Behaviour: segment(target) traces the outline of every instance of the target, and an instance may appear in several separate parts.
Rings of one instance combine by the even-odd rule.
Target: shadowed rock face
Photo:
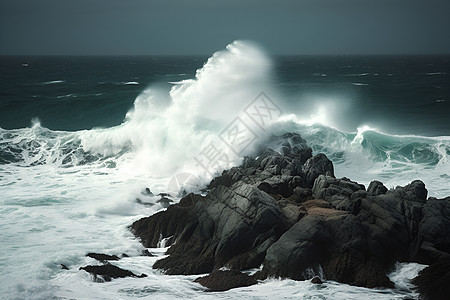
[[[421,299],[430,300],[445,300],[449,298],[450,292],[450,257],[447,255],[437,260],[435,263],[421,271],[417,277],[413,279],[413,283],[417,286],[417,288],[421,295]]]
[[[312,156],[312,151],[298,134],[287,134],[267,142],[280,152],[268,148],[262,149],[256,158],[247,157],[241,166],[232,168],[210,182],[210,192],[205,196],[190,194],[165,211],[137,221],[130,228],[140,238],[146,247],[155,247],[160,239],[171,237],[168,257],[156,262],[153,268],[159,268],[170,274],[194,274],[207,273],[225,266],[234,270],[242,270],[263,265],[263,269],[256,277],[278,276],[301,280],[313,278],[309,270],[322,266],[325,278],[364,287],[393,286],[386,274],[396,261],[415,261],[430,264],[450,251],[450,198],[440,200],[432,198],[427,200],[427,191],[423,182],[417,180],[406,186],[388,190],[381,182],[373,181],[367,191],[364,186],[347,178],[335,178],[331,161],[323,154]]]
[[[154,267],[165,269],[168,274],[199,274],[209,272],[224,265],[228,265],[233,268],[242,269],[260,266],[264,256],[264,252],[271,243],[278,238],[285,229],[285,224],[281,210],[276,203],[275,199],[253,186],[238,181],[230,188],[222,186],[215,188],[204,198],[192,194],[182,199],[180,206],[174,205],[154,218],[150,218],[133,224],[133,229],[138,233],[140,228],[145,228],[145,232],[153,233],[144,242],[147,247],[155,247],[160,236],[166,237],[173,236],[176,242],[168,251],[171,255],[167,258],[156,262]]]

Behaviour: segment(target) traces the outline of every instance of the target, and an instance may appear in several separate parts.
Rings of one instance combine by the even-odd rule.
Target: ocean
[[[237,41],[210,56],[68,57],[64,56],[0,57],[0,254],[0,299],[235,299],[290,299],[406,299],[417,297],[409,282],[425,265],[399,262],[388,276],[396,283],[395,289],[366,289],[328,281],[322,285],[276,278],[269,279],[256,285],[220,293],[205,293],[204,288],[192,281],[199,276],[168,276],[151,267],[167,248],[148,249],[159,257],[140,256],[144,248],[127,228],[136,220],[164,209],[158,198],[144,193],[147,187],[155,194],[169,192],[174,202],[178,201],[182,191],[199,191],[222,170],[239,164],[245,155],[251,155],[268,135],[299,132],[316,153],[324,153],[334,162],[336,177],[347,177],[367,186],[371,180],[380,180],[389,188],[407,184],[416,179],[424,180],[429,196],[442,198],[450,194],[450,56],[270,56],[252,43]],[[98,283],[78,267],[98,263],[86,256],[89,251],[128,256],[117,262],[118,266],[149,277],[116,279],[110,282]],[[233,133],[238,143],[229,143]]]

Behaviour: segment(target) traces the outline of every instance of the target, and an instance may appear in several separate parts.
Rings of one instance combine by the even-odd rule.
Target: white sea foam
[[[424,74],[428,76],[439,75],[445,75],[449,73],[443,72],[431,72],[429,73]]]
[[[347,133],[325,125],[321,125],[320,113],[315,120],[302,120],[293,115],[284,117],[281,121],[273,126],[273,132],[279,134],[290,131],[300,132],[316,153],[323,152],[334,162],[336,176],[341,177],[346,176],[367,186],[373,180],[380,180],[389,188],[406,185],[412,181],[419,179],[423,181],[429,191],[428,195],[435,197],[445,197],[450,195],[450,188],[447,183],[450,173],[450,137],[446,136],[434,137],[428,137],[409,135],[393,135],[384,133],[369,126],[361,126],[356,133]],[[323,117],[327,112],[323,111]]]
[[[354,77],[367,76],[371,74],[372,73],[354,73],[350,74],[347,74],[342,76],[349,77]]]
[[[78,96],[75,94],[66,94],[64,95],[57,96],[58,99],[65,98],[74,98]]]
[[[124,146],[131,147],[134,157],[130,167],[137,173],[140,169],[151,170],[153,176],[167,177],[180,172],[205,173],[194,158],[199,155],[202,149],[212,143],[220,143],[218,136],[234,118],[242,114],[244,109],[267,84],[270,68],[269,60],[259,49],[246,42],[235,42],[227,46],[226,50],[215,53],[197,73],[195,79],[185,80],[174,86],[168,92],[157,86],[151,86],[142,92],[135,101],[133,110],[128,113],[125,122],[118,127],[80,133],[82,147],[87,151],[104,155],[117,154]],[[242,156],[236,156],[230,149],[224,149],[230,160],[228,164],[210,168],[210,174],[239,162]]]
[[[53,81],[48,81],[40,83],[38,84],[42,85],[46,85],[57,84],[67,82],[63,80],[51,80]]]

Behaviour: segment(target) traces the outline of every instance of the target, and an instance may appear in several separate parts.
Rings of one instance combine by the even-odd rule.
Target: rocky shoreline
[[[145,247],[156,247],[161,238],[167,239],[169,256],[157,261],[152,268],[163,270],[167,274],[182,274],[186,275],[212,273],[213,278],[201,278],[198,282],[214,282],[236,278],[245,285],[254,284],[257,280],[272,277],[290,278],[296,280],[307,280],[319,275],[325,279],[353,285],[372,288],[381,287],[392,288],[393,284],[386,275],[396,262],[415,262],[432,265],[443,261],[447,263],[447,269],[439,269],[439,276],[450,276],[448,265],[450,254],[450,197],[443,199],[427,198],[427,190],[423,182],[416,180],[405,186],[389,190],[380,181],[373,181],[367,188],[347,178],[335,178],[333,164],[324,154],[312,155],[312,150],[298,134],[289,133],[279,137],[274,137],[268,142],[275,150],[268,148],[261,149],[256,158],[246,157],[241,166],[227,170],[210,182],[206,196],[191,193],[166,210],[134,222],[130,229],[142,242]],[[263,269],[247,280],[241,278],[239,271],[256,268],[263,264]],[[427,289],[421,288],[421,283],[420,276],[433,276],[433,272],[423,271],[415,281],[423,297],[427,298]],[[442,299],[437,295],[448,295],[448,284],[433,290],[435,299]],[[222,268],[230,270],[218,272]],[[227,288],[241,286],[237,284]]]

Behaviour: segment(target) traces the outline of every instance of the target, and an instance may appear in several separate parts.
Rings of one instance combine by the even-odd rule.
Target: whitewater
[[[425,265],[399,263],[389,276],[396,285],[395,289],[365,289],[329,281],[323,285],[272,278],[253,286],[220,293],[205,293],[203,287],[192,281],[199,276],[168,276],[152,268],[152,263],[164,256],[165,248],[148,249],[158,257],[142,256],[143,247],[127,228],[135,221],[164,209],[158,198],[144,192],[147,187],[156,195],[169,192],[176,203],[185,192],[199,191],[216,175],[223,170],[239,164],[246,155],[251,155],[269,136],[292,132],[299,132],[315,153],[324,153],[334,162],[336,177],[347,177],[367,186],[371,180],[380,180],[389,188],[405,185],[419,178],[426,184],[430,196],[440,198],[450,195],[450,136],[395,135],[363,123],[350,131],[339,123],[350,116],[342,116],[338,106],[322,101],[314,101],[304,109],[292,107],[284,92],[273,86],[273,66],[271,60],[258,46],[246,41],[234,41],[223,50],[213,54],[196,73],[194,78],[170,83],[170,88],[156,83],[144,88],[119,126],[72,131],[51,130],[42,125],[38,119],[34,119],[29,127],[16,129],[0,129],[0,286],[1,299],[167,299],[172,298],[265,299],[302,297],[306,299],[400,299],[417,296],[408,281],[416,275]],[[85,255],[90,252],[128,255],[116,264],[137,274],[146,273],[148,278],[124,278],[98,284],[78,267],[98,263]],[[234,125],[246,129],[238,150],[227,142]],[[249,110],[267,103],[265,114],[273,112],[263,125]],[[204,160],[207,149],[216,149],[218,157],[227,158],[213,162]],[[62,80],[44,81],[43,85],[60,85]],[[142,87],[137,81],[131,80],[122,84]]]

